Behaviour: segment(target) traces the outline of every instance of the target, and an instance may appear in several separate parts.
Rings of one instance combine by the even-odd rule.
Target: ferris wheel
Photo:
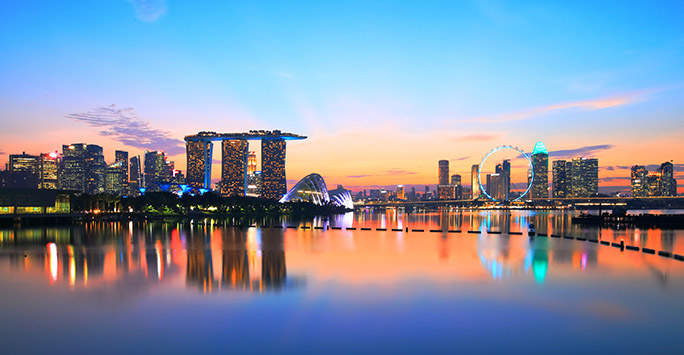
[[[525,191],[521,195],[514,199],[509,202],[514,202],[519,200],[526,196],[529,192],[533,184],[534,178],[534,173],[533,164],[531,158],[522,150],[516,147],[509,145],[508,146],[504,145],[493,149],[488,153],[484,157],[478,167],[478,182],[480,189],[487,198],[492,201],[497,202],[502,202],[502,199],[497,199],[490,195],[484,187],[482,183],[481,174],[484,164],[488,157],[494,153],[499,151],[506,150],[512,150],[516,151],[522,155],[526,160],[528,164],[530,177],[528,185]]]

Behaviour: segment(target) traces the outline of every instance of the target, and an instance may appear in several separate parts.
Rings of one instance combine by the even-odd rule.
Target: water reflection
[[[111,223],[96,222],[67,227],[9,228],[0,230],[0,260],[5,259],[12,273],[42,278],[50,285],[67,285],[72,289],[99,287],[130,277],[141,277],[149,285],[165,283],[181,278],[186,288],[204,293],[228,291],[255,292],[278,291],[304,285],[304,277],[291,275],[313,275],[334,274],[338,280],[352,280],[364,274],[371,280],[400,279],[405,276],[418,273],[425,278],[447,277],[498,280],[526,279],[541,284],[554,277],[618,268],[643,271],[664,287],[668,282],[667,274],[673,260],[579,241],[549,238],[532,239],[506,233],[524,231],[529,222],[534,222],[542,233],[617,241],[623,240],[628,244],[680,253],[684,250],[681,230],[588,228],[571,224],[571,213],[521,211],[411,210],[393,208],[384,210],[369,209],[337,216],[307,220],[275,219],[241,222],[246,226],[256,222],[258,227],[230,227],[220,220]],[[340,226],[377,228],[381,230],[361,231],[329,230]],[[305,225],[310,229],[272,228],[276,226]],[[406,228],[423,229],[424,233],[406,232]],[[295,262],[294,274],[287,260]],[[478,230],[480,234],[469,234],[469,230]]]

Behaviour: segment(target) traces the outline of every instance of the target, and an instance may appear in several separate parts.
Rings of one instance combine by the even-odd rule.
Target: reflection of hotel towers
[[[281,289],[286,280],[286,268],[283,235],[276,232],[264,232],[261,236],[261,270],[257,267],[252,269],[257,275],[250,275],[250,265],[259,259],[256,253],[249,252],[246,247],[247,239],[246,231],[231,228],[224,231],[222,242],[223,246],[221,288],[256,291],[262,291],[268,289]],[[217,284],[214,280],[212,255],[209,246],[209,241],[199,234],[192,237],[187,246],[187,253],[188,257],[186,279],[186,284],[196,286],[205,292],[211,292]]]
[[[211,292],[215,285],[213,278],[213,270],[211,250],[207,242],[205,244],[204,236],[197,234],[191,236],[187,243],[187,257],[186,280],[186,284],[190,285],[193,284],[201,289],[205,292]]]

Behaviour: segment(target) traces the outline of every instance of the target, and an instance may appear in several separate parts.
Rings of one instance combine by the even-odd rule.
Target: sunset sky
[[[553,160],[581,156],[599,158],[602,193],[629,186],[629,165],[654,165],[673,160],[681,193],[684,187],[684,1],[568,1],[564,2],[504,1],[188,1],[160,0],[34,1],[0,1],[0,163],[4,169],[9,154],[50,152],[65,144],[81,142],[103,145],[107,162],[113,162],[115,148],[141,155],[144,149],[166,151],[180,170],[185,170],[184,136],[200,131],[235,132],[257,129],[277,129],[309,136],[308,140],[288,142],[287,176],[291,183],[313,172],[321,174],[331,186],[341,184],[354,190],[376,186],[436,184],[439,159],[450,159],[451,173],[461,173],[467,186],[471,165],[478,163],[492,147],[511,144],[531,153],[535,142],[544,141]],[[213,178],[218,179],[221,171],[216,165]]]

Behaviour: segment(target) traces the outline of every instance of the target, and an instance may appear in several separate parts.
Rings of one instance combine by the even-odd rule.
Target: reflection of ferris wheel
[[[494,148],[485,156],[478,167],[478,182],[480,189],[489,200],[496,202],[500,202],[501,200],[495,198],[490,195],[483,186],[481,178],[481,172],[484,164],[487,158],[492,154],[496,152],[501,150],[508,149],[514,150],[520,153],[527,161],[529,166],[530,178],[529,183],[526,190],[518,197],[510,201],[513,202],[518,201],[528,194],[532,186],[534,179],[534,171],[532,162],[529,156],[523,151],[517,147],[509,146],[503,146]]]

